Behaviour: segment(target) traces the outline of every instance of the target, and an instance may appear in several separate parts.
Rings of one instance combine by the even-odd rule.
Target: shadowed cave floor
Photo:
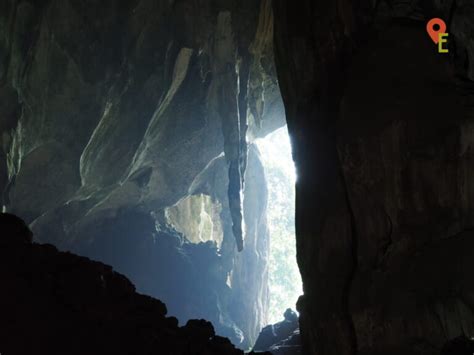
[[[42,354],[67,354],[71,355],[102,354],[244,354],[241,350],[236,349],[228,339],[216,335],[212,324],[204,320],[190,320],[184,327],[179,327],[176,317],[167,317],[166,305],[159,300],[137,293],[132,283],[125,277],[104,264],[66,252],[60,252],[53,246],[32,243],[32,234],[22,220],[12,215],[2,214],[0,218],[0,278],[2,285],[0,296],[0,354],[5,355]]]

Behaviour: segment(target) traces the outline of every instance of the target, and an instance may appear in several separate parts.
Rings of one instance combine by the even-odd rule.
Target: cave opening
[[[291,144],[287,125],[255,141],[259,150],[264,170],[268,192],[267,221],[270,238],[269,269],[269,293],[270,301],[268,313],[268,323],[273,324],[281,321],[283,311],[289,308],[294,310],[297,299],[302,293],[302,283],[296,259],[295,214],[295,194],[296,172],[292,156]]]

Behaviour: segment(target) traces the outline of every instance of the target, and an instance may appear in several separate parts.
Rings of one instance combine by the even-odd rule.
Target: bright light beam
[[[258,139],[256,143],[260,152],[265,171],[269,194],[268,198],[267,219],[270,235],[269,280],[270,296],[270,307],[268,321],[270,325],[282,320],[284,311],[288,308],[295,310],[295,304],[298,298],[302,293],[302,283],[296,260],[295,215],[295,190],[296,174],[291,152],[291,145],[286,125],[262,139]]]

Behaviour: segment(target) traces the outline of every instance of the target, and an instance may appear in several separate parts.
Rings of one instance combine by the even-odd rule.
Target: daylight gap
[[[285,126],[256,141],[264,168],[268,189],[267,221],[269,230],[270,240],[269,275],[270,303],[268,323],[273,324],[282,320],[283,312],[288,308],[295,310],[295,305],[298,298],[302,293],[302,283],[296,259],[295,216],[295,190],[296,174],[291,149],[291,145],[287,127]]]

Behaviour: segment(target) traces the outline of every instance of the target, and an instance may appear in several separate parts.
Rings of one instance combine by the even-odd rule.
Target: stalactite
[[[241,142],[242,144],[241,127],[239,109],[239,74],[237,62],[237,50],[232,27],[232,20],[230,12],[221,12],[218,16],[218,20],[216,34],[216,39],[214,45],[214,73],[215,77],[214,82],[218,100],[217,106],[222,125],[222,130],[224,137],[224,151],[229,170],[229,181],[228,190],[229,206],[233,224],[232,228],[239,252],[243,249],[242,208],[242,193],[243,183],[241,167],[242,155]]]

